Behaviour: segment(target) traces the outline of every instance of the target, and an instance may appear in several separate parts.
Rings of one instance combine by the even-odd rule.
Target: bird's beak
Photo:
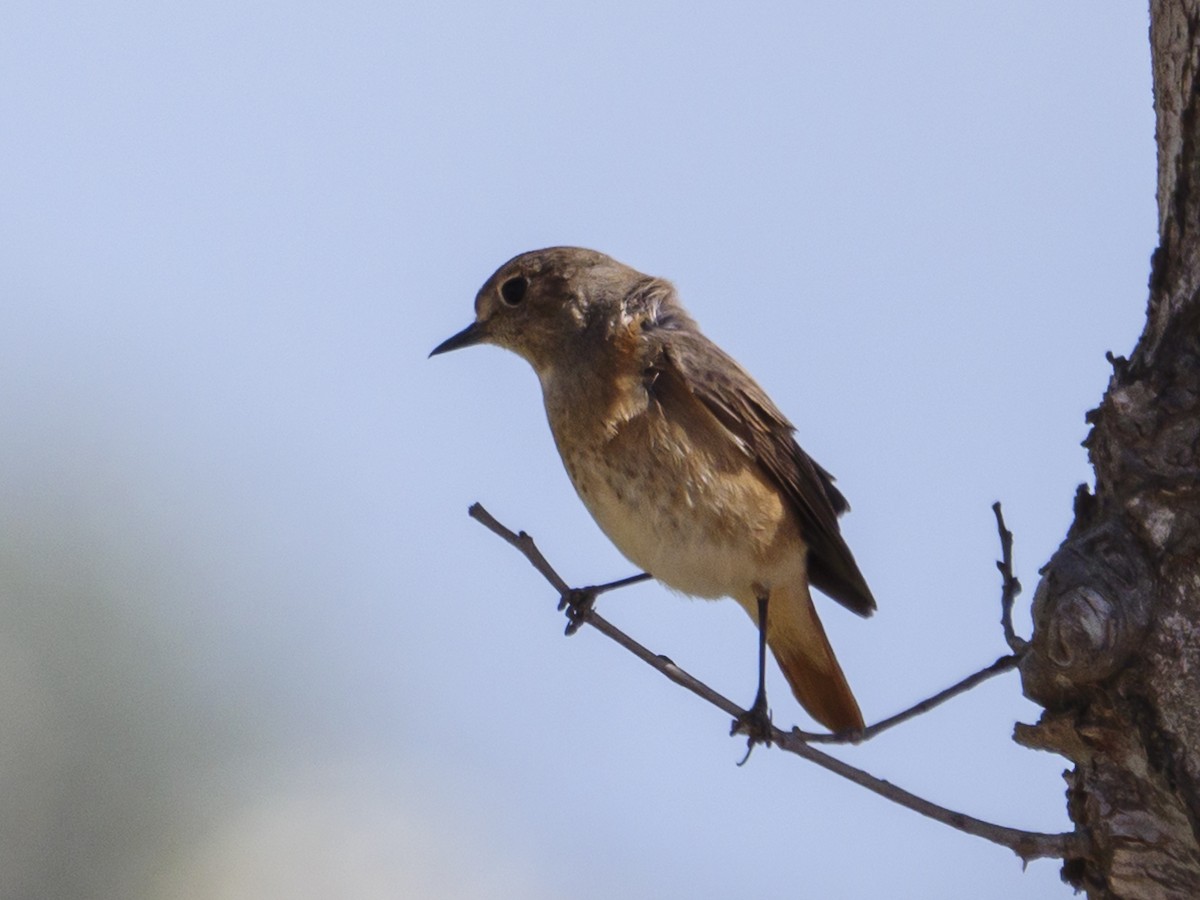
[[[430,357],[476,344],[483,341],[488,337],[485,330],[478,321],[473,323],[444,341],[431,351]]]

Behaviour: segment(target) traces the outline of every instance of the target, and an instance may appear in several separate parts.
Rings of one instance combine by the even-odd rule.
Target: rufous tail
[[[864,722],[858,704],[848,684],[819,619],[806,586],[795,588],[776,586],[769,593],[767,641],[797,700],[814,719],[834,732],[864,729]]]

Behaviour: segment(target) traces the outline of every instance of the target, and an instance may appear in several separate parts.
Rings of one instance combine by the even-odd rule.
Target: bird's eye
[[[500,293],[503,300],[508,306],[516,306],[520,304],[524,298],[528,284],[528,279],[523,276],[517,276],[504,281],[500,288]]]

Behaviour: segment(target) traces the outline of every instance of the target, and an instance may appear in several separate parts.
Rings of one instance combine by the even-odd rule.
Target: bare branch
[[[927,712],[954,697],[966,692],[993,677],[1016,668],[1021,658],[1018,654],[1001,656],[992,664],[968,676],[952,686],[943,690],[903,711],[882,720],[858,732],[841,732],[832,734],[804,732],[796,728],[792,731],[808,743],[845,744],[856,744],[872,738],[893,727]]]
[[[798,730],[787,732],[771,725],[770,740],[780,747],[902,806],[968,834],[983,838],[1013,851],[1025,862],[1040,858],[1072,858],[1082,853],[1083,843],[1074,833],[1050,834],[1027,831],[989,823],[930,802],[810,746],[804,734]],[[734,718],[745,715],[746,711],[673,663],[668,657],[653,653],[595,612],[591,602],[597,592],[644,579],[650,576],[637,576],[593,589],[574,590],[570,588],[543,556],[530,536],[524,532],[513,532],[498,522],[478,502],[469,508],[470,515],[522,553],[559,593],[561,602],[570,606],[573,621],[591,625],[661,673]],[[918,714],[912,710],[931,708],[998,672],[1011,668],[1013,657],[1003,657],[991,666],[906,712],[873,726],[876,732]]]
[[[1069,859],[1080,856],[1085,846],[1083,839],[1076,833],[1063,833],[1051,834],[1028,831],[990,823],[940,806],[848,764],[808,745],[797,733],[780,733],[774,740],[779,746],[908,809],[961,831],[1010,849],[1026,863],[1039,858]]]
[[[476,502],[469,507],[468,514],[520,551],[541,575],[564,597],[572,590],[543,556],[530,536],[524,532],[514,533],[496,520],[480,503]]]
[[[1002,576],[1002,615],[1001,622],[1004,632],[1005,639],[1013,653],[1019,657],[1024,654],[1029,643],[1016,635],[1012,622],[1012,610],[1016,597],[1022,589],[1019,580],[1014,576],[1012,566],[1012,553],[1013,535],[1005,526],[1001,505],[997,500],[992,508],[996,518],[1001,543],[1002,557],[996,564]]]

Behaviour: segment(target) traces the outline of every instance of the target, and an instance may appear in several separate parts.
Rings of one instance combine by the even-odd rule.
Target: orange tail
[[[832,731],[861,730],[864,726],[861,711],[836,658],[817,614],[806,586],[799,589],[775,587],[769,597],[767,641],[796,698],[812,717]],[[757,619],[756,607],[751,617]]]

